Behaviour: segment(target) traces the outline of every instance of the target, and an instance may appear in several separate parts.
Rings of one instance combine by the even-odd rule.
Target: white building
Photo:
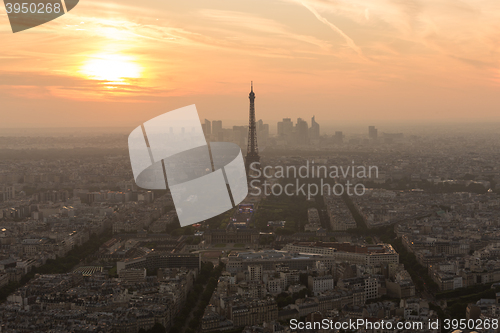
[[[332,276],[331,275],[327,275],[325,276],[321,276],[317,277],[309,276],[308,279],[308,284],[309,288],[313,291],[314,295],[316,296],[324,292],[329,290],[333,290],[334,286],[334,280]]]

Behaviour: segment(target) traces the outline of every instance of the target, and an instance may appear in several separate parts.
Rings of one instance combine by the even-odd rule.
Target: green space
[[[229,222],[232,215],[233,215],[237,208],[228,211],[224,213],[214,217],[208,220],[207,221],[210,229],[224,229],[227,225]]]
[[[271,196],[267,197],[260,203],[255,215],[254,220],[255,227],[260,231],[269,232],[274,230],[266,225],[270,221],[286,221],[285,227],[276,229],[275,234],[291,234],[304,231],[304,226],[308,221],[307,212],[309,208],[317,208],[319,211],[323,206],[323,199],[321,196],[317,196],[315,201],[308,201],[305,196],[290,196],[282,195],[280,196]]]
[[[212,295],[217,286],[217,282],[224,269],[224,265],[221,263],[216,267],[210,262],[203,262],[200,272],[191,291],[188,293],[185,304],[181,311],[175,318],[170,333],[182,333],[180,332],[191,333],[198,332],[200,327],[202,318],[205,310],[209,303]]]
[[[496,293],[500,292],[500,288],[493,289],[489,287],[489,283],[488,285],[479,285],[473,286],[466,288],[462,288],[454,290],[453,291],[458,293],[452,295],[460,295],[460,296],[451,300],[447,299],[447,311],[452,318],[458,319],[463,318],[466,312],[467,305],[470,303],[475,303],[481,299],[496,299]],[[479,291],[478,293],[472,293],[475,291]],[[473,292],[467,294],[465,292]],[[440,293],[441,298],[443,293]]]
[[[241,248],[245,247],[245,244],[239,243],[235,243],[233,247],[237,248]]]
[[[198,236],[196,237],[192,236],[188,236],[185,240],[186,244],[191,245],[197,245],[201,243],[202,238]]]
[[[141,333],[166,333],[166,331],[165,327],[160,324],[161,323],[156,323],[151,329],[147,330],[146,330],[142,328],[137,332]]]
[[[172,222],[166,226],[166,233],[167,233],[175,237],[184,235],[191,236],[195,233],[197,229],[191,225],[189,226],[181,227],[177,215]],[[222,229],[226,228],[227,224],[234,212],[236,208],[228,211],[224,213],[214,217],[207,220],[208,225],[210,229]],[[197,242],[196,238],[199,238],[195,236],[193,242]],[[191,245],[195,245],[199,243],[187,243]]]
[[[349,209],[356,223],[357,227],[360,231],[368,232],[368,229],[365,221],[363,217],[358,211],[353,203],[351,198],[347,195],[345,195],[342,197],[344,201]]]
[[[108,271],[108,275],[112,277],[118,277],[117,268],[116,264],[115,266],[114,266]]]
[[[271,234],[263,234],[265,235],[261,235],[259,239],[259,244],[262,245],[270,245],[274,242],[275,238],[275,236]]]
[[[413,282],[415,283],[416,291],[423,291],[427,289],[430,292],[435,293],[439,291],[438,286],[431,278],[428,274],[428,270],[418,262],[414,254],[406,250],[402,243],[401,239],[397,238],[394,230],[394,226],[393,225],[370,229],[361,228],[351,229],[348,232],[366,237],[365,239],[369,245],[373,237],[378,237],[382,242],[391,244],[399,255],[399,262],[402,263],[412,278]]]
[[[488,189],[481,184],[477,183],[471,183],[467,185],[463,184],[447,183],[438,183],[436,184],[430,181],[422,180],[417,182],[412,180],[408,177],[404,177],[400,179],[396,180],[387,179],[384,183],[378,183],[367,180],[364,183],[367,188],[381,188],[391,190],[399,190],[422,189],[429,193],[444,193],[467,192],[481,194],[487,193]],[[493,175],[489,175],[485,178],[491,183],[491,188],[494,189],[496,184],[495,179]],[[467,174],[461,179],[468,180],[475,180],[476,176],[471,174]],[[493,192],[498,193],[498,189]]]
[[[426,289],[434,295],[439,289],[438,285],[432,279],[428,274],[427,268],[421,265],[417,260],[414,254],[406,250],[402,243],[401,239],[395,239],[391,242],[390,242],[393,247],[399,254],[400,263],[403,263],[405,268],[411,276],[415,284],[416,290],[422,291]]]
[[[225,248],[226,246],[226,244],[224,243],[218,243],[214,245],[214,247],[219,248]]]
[[[436,312],[438,315],[438,317],[441,321],[448,317],[447,316],[441,307],[432,303],[429,303],[429,309],[432,310],[436,311]]]
[[[490,288],[491,283],[486,284],[474,285],[469,287],[456,289],[454,290],[444,291],[436,293],[436,299],[452,299],[459,298],[473,294],[477,294],[478,295],[482,294],[489,297],[481,297],[484,298],[495,298],[495,289]]]
[[[15,291],[16,289],[25,285],[37,274],[60,274],[70,272],[75,266],[81,262],[85,262],[89,260],[88,257],[97,251],[101,245],[112,238],[112,234],[111,230],[108,230],[98,236],[94,234],[90,236],[90,240],[80,246],[78,246],[69,251],[66,256],[55,259],[50,259],[42,266],[33,268],[30,272],[23,277],[20,282],[12,282],[0,289],[0,302],[5,301],[8,295]]]
[[[296,299],[301,299],[313,294],[307,289],[302,289],[300,292],[291,294],[284,292],[281,293],[275,297],[275,299],[280,310],[286,306],[291,304],[295,304]]]
[[[438,286],[431,278],[428,274],[427,269],[418,262],[414,254],[406,250],[402,243],[401,239],[398,239],[394,230],[394,225],[390,225],[377,228],[368,229],[362,216],[355,207],[350,197],[344,195],[344,199],[356,222],[358,228],[348,230],[348,232],[365,237],[365,241],[369,244],[373,244],[373,237],[378,237],[381,241],[392,245],[393,247],[399,255],[399,262],[403,264],[405,268],[411,276],[417,291],[421,291],[428,290],[433,293],[438,292]]]

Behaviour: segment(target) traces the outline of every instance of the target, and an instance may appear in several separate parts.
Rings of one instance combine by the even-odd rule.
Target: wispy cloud
[[[267,35],[275,36],[273,38],[285,38],[302,42],[324,49],[328,49],[331,47],[330,43],[326,42],[315,37],[306,35],[293,33],[287,30],[286,26],[273,20],[263,18],[243,12],[212,10],[205,10],[200,10],[200,14],[205,17],[211,19],[218,24],[229,26],[231,30],[236,27],[245,29]]]
[[[319,21],[323,23],[329,27],[341,36],[345,41],[347,45],[357,53],[362,56],[362,51],[350,37],[339,28],[324,17],[320,15],[316,9],[305,1],[302,1],[298,0],[300,4],[301,4],[311,12]]]

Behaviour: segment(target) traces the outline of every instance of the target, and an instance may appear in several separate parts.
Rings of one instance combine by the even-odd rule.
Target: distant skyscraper
[[[256,125],[255,108],[255,94],[253,91],[253,81],[251,87],[251,91],[249,95],[250,102],[249,119],[248,139],[247,146],[247,153],[245,161],[247,172],[248,175],[250,172],[250,167],[253,163],[257,163],[257,168],[260,168],[260,158],[258,150],[257,137]]]
[[[212,125],[211,127],[211,122],[209,120],[205,119],[204,124],[205,135],[209,137],[212,133],[211,129]]]
[[[302,144],[307,144],[309,140],[308,132],[309,130],[307,122],[303,120],[300,118],[298,118],[297,121],[295,133],[295,136],[297,143]]]
[[[278,135],[281,136],[290,136],[293,132],[293,128],[294,126],[292,120],[289,118],[283,118],[283,120],[282,122],[278,122]]]
[[[311,127],[309,130],[309,136],[310,140],[319,140],[320,136],[320,126],[315,120],[315,116],[313,116],[311,120]]]
[[[258,132],[264,124],[262,119],[259,119],[256,123],[256,128]]]
[[[264,124],[262,120],[259,120],[256,125],[257,125],[257,130],[258,140],[261,144],[261,146],[266,144],[269,137],[269,124]]]
[[[343,132],[341,131],[337,131],[336,130],[334,139],[335,143],[343,143]]]
[[[220,137],[223,136],[222,121],[220,120],[216,120],[212,121],[212,129],[211,127],[212,134],[216,141],[217,140],[222,141]]]
[[[278,136],[282,136],[284,135],[283,122],[278,122],[277,125],[277,134]]]
[[[376,140],[378,136],[378,130],[374,127],[376,126],[369,126],[368,129],[368,133],[369,139]]]

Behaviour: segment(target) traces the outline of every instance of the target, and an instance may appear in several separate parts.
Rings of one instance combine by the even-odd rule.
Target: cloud
[[[493,0],[255,0],[250,3],[235,0],[164,2],[148,0],[138,3],[130,0],[104,0],[100,1],[86,1],[70,14],[25,34],[15,36],[9,31],[0,30],[0,37],[6,46],[0,52],[0,84],[3,96],[14,96],[8,103],[53,99],[55,105],[85,100],[111,102],[127,101],[157,103],[172,99],[187,101],[191,98],[212,103],[214,112],[219,115],[219,97],[234,98],[223,107],[229,113],[236,109],[245,108],[246,82],[252,79],[258,82],[264,98],[277,110],[281,108],[298,109],[295,100],[315,96],[305,108],[321,111],[323,107],[331,114],[331,107],[349,111],[349,106],[359,103],[359,109],[372,110],[368,97],[371,93],[380,110],[389,108],[402,92],[406,98],[398,107],[399,112],[407,103],[413,106],[442,90],[458,92],[449,99],[453,102],[466,97],[472,85],[479,90],[497,89],[499,79],[500,39],[500,2]],[[109,82],[82,76],[81,68],[89,58],[103,54],[115,54],[128,56],[145,70],[141,79],[109,89]]]
[[[272,45],[278,46],[283,38],[300,42],[315,46],[323,50],[328,50],[332,47],[330,43],[313,36],[290,32],[286,25],[277,22],[273,20],[264,18],[247,13],[234,11],[205,9],[198,12],[201,16],[210,20],[218,26],[218,31],[226,35],[231,35],[233,40],[237,40],[242,43],[249,38],[249,34],[255,33],[262,42],[259,44],[264,44],[269,47]],[[235,35],[235,29],[239,29],[239,33]],[[274,39],[274,43],[270,42],[270,38]]]
[[[348,46],[356,52],[357,54],[362,55],[362,51],[350,37],[339,28],[335,25],[319,14],[317,10],[312,6],[310,5],[305,1],[298,1],[306,8],[321,22],[328,26],[337,33],[341,36],[342,36]]]

